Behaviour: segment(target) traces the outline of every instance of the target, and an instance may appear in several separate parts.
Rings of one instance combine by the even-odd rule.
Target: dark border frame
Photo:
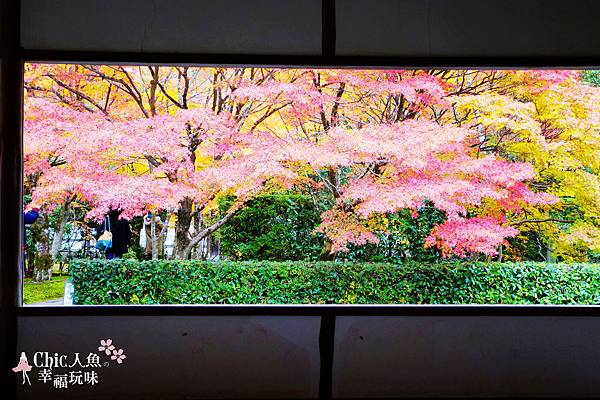
[[[458,316],[472,317],[483,316],[504,317],[508,316],[531,317],[563,316],[582,317],[600,317],[600,306],[592,305],[575,306],[567,305],[485,305],[481,304],[465,305],[438,305],[404,304],[382,305],[345,305],[341,304],[321,305],[314,304],[266,305],[220,304],[200,304],[196,305],[104,305],[64,306],[19,306],[16,315],[25,317],[60,316],[215,316],[266,316],[387,316]]]
[[[180,65],[232,67],[237,66],[255,66],[297,68],[356,68],[389,69],[426,69],[443,68],[466,69],[593,69],[600,65],[600,57],[437,57],[368,56],[340,56],[327,54],[302,56],[296,55],[261,55],[219,54],[161,53],[145,53],[90,51],[50,50],[28,50],[20,49],[18,53],[21,59],[27,62],[52,63],[91,63],[137,65]],[[327,50],[331,45],[324,44],[322,49]],[[328,39],[323,42],[328,43],[332,39]]]
[[[14,360],[18,338],[17,317],[103,316],[195,316],[216,315],[227,316],[250,315],[290,316],[294,315],[321,316],[321,327],[319,341],[321,364],[319,398],[331,398],[332,382],[333,348],[336,316],[350,315],[373,316],[515,316],[524,317],[567,316],[571,317],[600,316],[600,307],[592,306],[412,305],[238,305],[86,306],[53,307],[41,306],[21,306],[21,268],[12,268],[20,263],[21,220],[22,164],[22,151],[23,67],[25,62],[70,63],[161,64],[191,64],[199,66],[225,66],[250,65],[291,67],[348,68],[462,68],[577,68],[584,69],[600,65],[600,57],[488,57],[401,57],[335,56],[335,0],[322,0],[322,54],[316,56],[206,54],[110,52],[49,50],[25,50],[20,47],[20,0],[1,0],[2,24],[2,57],[0,97],[2,111],[0,145],[0,328],[3,340],[0,344],[0,384],[8,398],[16,397],[16,383],[14,377],[6,374]]]

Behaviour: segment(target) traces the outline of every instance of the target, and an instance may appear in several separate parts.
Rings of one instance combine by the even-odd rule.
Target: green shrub
[[[446,221],[445,213],[435,208],[432,202],[426,201],[424,205],[418,209],[416,215],[412,215],[410,210],[406,209],[387,215],[387,233],[378,234],[379,243],[375,244],[369,243],[365,245],[357,246],[349,245],[349,251],[338,256],[346,261],[363,262],[378,262],[393,263],[399,260],[405,261],[434,262],[441,260],[441,252],[435,247],[425,248],[425,241],[433,227]]]
[[[320,211],[310,196],[293,194],[269,194],[256,197],[217,232],[221,242],[220,246],[221,256],[231,260],[264,260],[277,261],[318,260],[323,244],[323,236],[314,232],[320,221]],[[441,258],[440,252],[435,248],[424,248],[425,239],[430,232],[432,227],[445,221],[445,214],[435,208],[431,202],[427,202],[419,209],[416,217],[407,209],[388,215],[388,233],[378,235],[380,240],[379,244],[369,244],[362,246],[349,246],[349,252],[339,255],[344,261],[355,262],[390,262],[407,259],[432,262]],[[233,198],[228,198],[221,201],[220,208],[223,213],[232,203]]]
[[[219,230],[221,255],[227,258],[235,260],[249,260],[258,259],[282,261],[287,260],[303,260],[318,259],[323,241],[322,236],[314,233],[314,228],[320,223],[320,213],[316,208],[310,196],[302,195],[272,194],[258,196],[242,209],[225,225]],[[224,211],[231,205],[232,199],[225,199],[219,206]]]
[[[600,304],[600,264],[550,264],[526,262],[520,263],[451,263],[429,264],[408,263],[400,265],[386,264],[361,264],[326,262],[232,262],[174,261],[162,260],[141,262],[129,259],[115,260],[73,260],[70,271],[74,286],[75,303],[83,304],[278,304],[328,303],[381,304],[408,303],[417,304]]]
[[[582,81],[592,86],[599,87],[600,87],[600,70],[584,70],[586,71],[582,71],[581,78],[582,76]]]

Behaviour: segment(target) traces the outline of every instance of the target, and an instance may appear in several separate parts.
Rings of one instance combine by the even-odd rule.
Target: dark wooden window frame
[[[0,163],[0,320],[0,351],[1,361],[0,386],[9,399],[15,397],[15,381],[5,373],[13,363],[18,334],[17,319],[21,316],[192,316],[215,315],[230,316],[249,315],[290,316],[318,316],[322,319],[319,339],[321,366],[319,393],[320,398],[331,398],[333,355],[336,316],[348,315],[359,316],[510,316],[534,317],[541,316],[600,316],[600,306],[586,306],[414,305],[209,305],[113,306],[21,307],[22,279],[20,268],[22,216],[22,121],[23,99],[23,67],[26,62],[56,63],[149,64],[209,66],[256,66],[346,68],[552,68],[589,68],[600,65],[600,58],[570,57],[517,57],[513,58],[449,57],[395,57],[335,56],[335,0],[322,0],[322,54],[316,56],[206,54],[188,54],[39,50],[28,50],[20,48],[20,2],[15,0],[2,0],[2,59],[0,95],[1,110]]]

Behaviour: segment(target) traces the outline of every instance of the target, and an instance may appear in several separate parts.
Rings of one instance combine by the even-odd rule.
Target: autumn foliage
[[[165,214],[176,223],[176,258],[189,258],[198,244],[215,232],[254,197],[262,193],[295,192],[312,195],[321,213],[321,222],[314,233],[324,235],[323,259],[334,259],[350,248],[376,242],[390,231],[389,216],[406,209],[414,216],[429,202],[447,217],[430,231],[424,246],[438,248],[444,257],[502,256],[520,258],[510,247],[527,235],[554,255],[568,260],[587,259],[589,253],[600,251],[599,209],[600,199],[600,90],[584,82],[576,71],[360,70],[90,66],[78,65],[28,65],[25,80],[26,95],[24,131],[26,192],[48,212],[56,208],[76,207],[85,211],[86,219],[99,221],[110,209],[120,209],[126,219],[152,212]],[[235,199],[225,214],[216,205],[224,196]]]

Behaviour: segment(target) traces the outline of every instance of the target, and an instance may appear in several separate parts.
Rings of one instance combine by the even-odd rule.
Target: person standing
[[[127,253],[131,238],[131,233],[129,221],[123,218],[120,218],[121,210],[112,210],[105,216],[105,221],[99,229],[97,229],[97,239],[106,231],[112,232],[112,242],[110,247],[105,252],[106,259],[122,258],[123,254]]]
[[[27,271],[26,267],[27,253],[27,228],[34,223],[38,219],[39,215],[39,208],[35,206],[32,206],[29,211],[23,211],[23,221],[24,227],[22,235],[22,241],[23,239],[22,248],[22,263],[21,261],[24,275]],[[28,266],[33,270],[31,265]],[[31,264],[31,260],[28,261]]]

